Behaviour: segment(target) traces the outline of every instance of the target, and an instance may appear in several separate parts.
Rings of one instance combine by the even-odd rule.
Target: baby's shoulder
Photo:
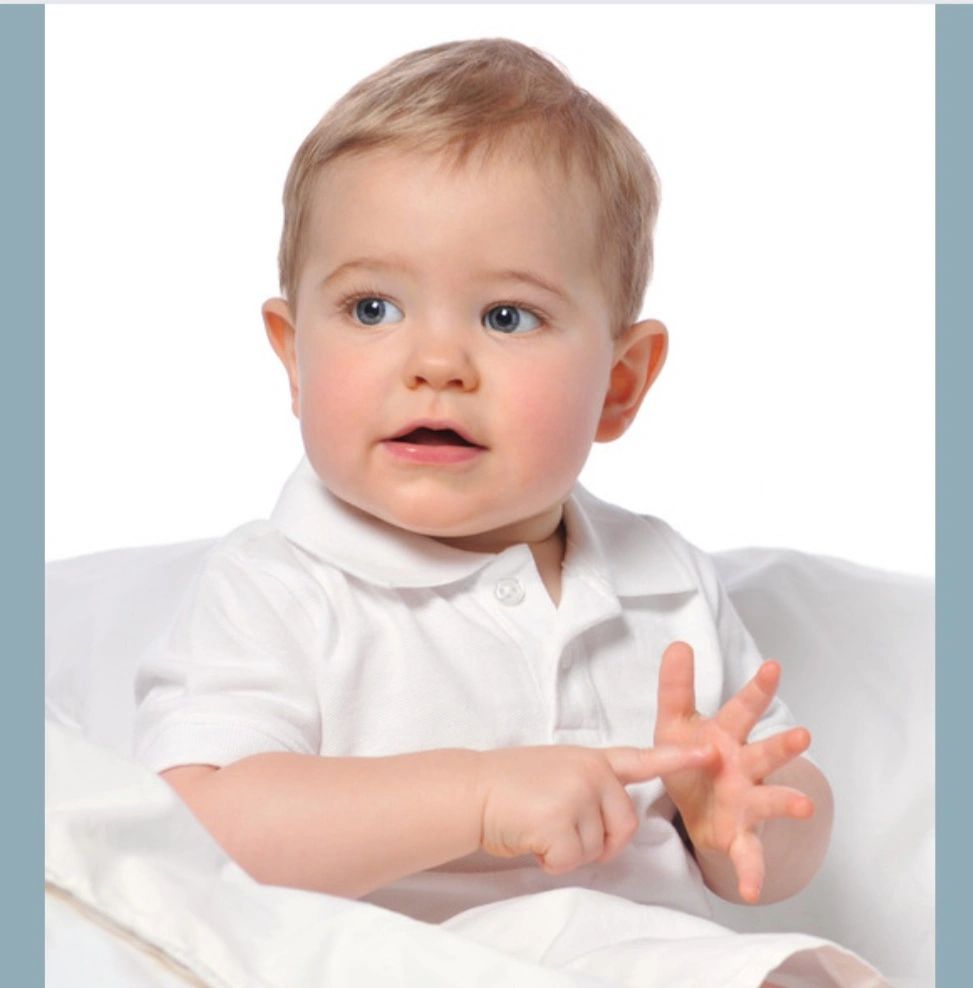
[[[213,589],[242,596],[257,594],[267,597],[306,603],[316,609],[328,601],[327,584],[314,561],[306,553],[293,543],[269,520],[259,519],[241,525],[214,541],[202,557],[199,573],[199,586],[203,589]]]
[[[233,569],[254,573],[277,572],[283,575],[302,572],[307,568],[301,565],[301,561],[293,546],[269,520],[259,519],[242,524],[214,541],[202,559],[206,570]]]
[[[665,558],[671,566],[685,574],[688,580],[704,589],[708,596],[715,591],[718,580],[714,563],[710,556],[691,541],[666,520],[656,515],[634,511],[596,497],[587,491],[579,488],[579,501],[597,533],[608,558],[629,561],[636,565],[647,560]]]
[[[615,503],[603,500],[587,492],[585,500],[585,507],[589,515],[599,528],[621,534],[630,534],[656,538],[681,544],[686,540],[667,522],[658,516],[633,511]]]
[[[624,541],[634,539],[639,546],[653,543],[666,546],[671,552],[690,557],[701,551],[665,520],[658,516],[634,511],[597,497],[580,486],[577,491],[578,502],[602,539]]]

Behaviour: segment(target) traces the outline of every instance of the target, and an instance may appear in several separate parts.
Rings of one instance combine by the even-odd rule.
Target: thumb
[[[665,774],[689,768],[700,767],[708,763],[716,755],[712,745],[691,747],[665,746],[650,748],[628,747],[616,747],[601,749],[616,776],[623,785],[632,784],[651,780]]]

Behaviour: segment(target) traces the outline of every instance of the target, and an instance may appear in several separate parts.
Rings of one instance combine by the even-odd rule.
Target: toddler
[[[665,362],[668,332],[659,321],[638,319],[651,267],[658,180],[641,145],[606,107],[572,83],[551,60],[516,42],[498,39],[443,44],[404,56],[353,87],[317,125],[298,151],[286,181],[280,263],[281,296],[262,306],[267,337],[284,367],[306,454],[269,518],[237,528],[212,550],[162,648],[142,666],[138,680],[137,757],[164,777],[230,855],[259,881],[361,898],[432,922],[510,896],[576,884],[705,916],[704,885],[733,902],[768,902],[792,895],[811,880],[827,848],[832,816],[829,784],[803,753],[811,741],[776,696],[780,668],[761,659],[706,557],[659,519],[630,513],[593,497],[576,482],[592,443],[613,441],[628,429]]]

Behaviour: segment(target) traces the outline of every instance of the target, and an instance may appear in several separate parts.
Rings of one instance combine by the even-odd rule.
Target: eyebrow
[[[380,258],[360,257],[345,262],[341,264],[322,279],[320,283],[321,288],[335,281],[348,272],[358,268],[381,270],[399,270],[412,271],[411,266],[405,262],[395,259],[384,260]]]
[[[406,262],[393,258],[386,259],[367,257],[360,257],[343,263],[329,273],[320,283],[320,287],[325,287],[351,270],[358,269],[415,271],[411,265]],[[565,291],[531,271],[516,269],[504,269],[485,273],[487,279],[499,279],[519,281],[549,293],[569,305],[572,301]]]
[[[566,304],[571,304],[571,300],[567,293],[554,284],[529,271],[514,269],[506,269],[490,272],[488,277],[500,280],[512,280],[521,282],[532,286],[548,293]]]

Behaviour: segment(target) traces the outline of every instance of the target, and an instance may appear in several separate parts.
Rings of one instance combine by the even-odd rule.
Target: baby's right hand
[[[716,755],[712,748],[672,747],[642,748],[631,747],[593,748],[578,746],[547,745],[509,748],[480,752],[477,798],[481,813],[481,848],[491,855],[504,858],[533,853],[544,871],[553,875],[563,874],[592,861],[607,862],[619,854],[635,834],[639,823],[632,801],[623,786],[648,781],[671,771],[704,765]]]

